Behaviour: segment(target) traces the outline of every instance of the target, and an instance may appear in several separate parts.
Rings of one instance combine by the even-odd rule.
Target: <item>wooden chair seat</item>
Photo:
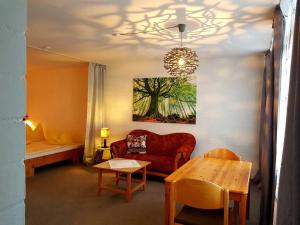
[[[195,207],[184,206],[183,208],[175,218],[174,221],[177,223],[187,225],[223,225],[224,223],[224,210],[222,209],[209,210],[194,208]]]

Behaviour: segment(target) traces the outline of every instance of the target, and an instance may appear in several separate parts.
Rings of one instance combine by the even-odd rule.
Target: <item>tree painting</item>
[[[134,79],[133,86],[133,121],[153,122],[172,123],[196,124],[196,86],[195,77],[190,76],[188,77],[170,77],[148,78],[140,78]]]

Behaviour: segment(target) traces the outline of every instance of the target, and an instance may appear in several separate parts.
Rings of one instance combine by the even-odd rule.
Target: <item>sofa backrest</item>
[[[134,130],[129,133],[132,135],[136,135],[138,136],[143,135],[147,135],[147,143],[146,141],[147,149],[147,153],[151,154],[162,155],[174,155],[174,151],[178,148],[183,145],[189,146],[193,149],[194,149],[196,142],[195,138],[192,134],[186,133],[173,133],[164,135],[160,135],[146,130]]]

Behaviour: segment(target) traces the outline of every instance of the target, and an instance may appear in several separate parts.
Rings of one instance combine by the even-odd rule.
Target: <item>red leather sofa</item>
[[[147,148],[147,154],[127,154],[127,141],[126,139],[115,142],[111,144],[111,151],[114,157],[118,157],[123,158],[140,160],[151,161],[151,164],[147,168],[149,174],[151,174],[165,177],[174,171],[181,166],[190,159],[190,156],[193,151],[195,147],[196,142],[195,138],[192,134],[186,133],[173,133],[165,135],[161,135],[145,130],[133,130],[128,134],[139,136],[143,135],[147,135],[147,139],[146,144]]]

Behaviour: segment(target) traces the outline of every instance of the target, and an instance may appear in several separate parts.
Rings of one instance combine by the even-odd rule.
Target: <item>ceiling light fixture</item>
[[[185,30],[186,25],[184,24],[178,24],[176,25],[163,28],[140,31],[135,32],[121,33],[114,33],[111,35],[116,36],[128,36],[141,34],[145,34],[154,32],[158,32],[169,29],[178,27],[180,34],[180,47],[174,48],[165,55],[164,60],[164,67],[170,75],[175,76],[185,76],[190,75],[194,73],[198,66],[199,60],[197,55],[196,52],[189,48],[185,47],[182,46],[182,35]]]
[[[184,24],[177,24],[180,34],[180,47],[174,48],[170,50],[172,51],[167,52],[164,58],[164,67],[170,75],[175,76],[185,76],[190,75],[194,73],[198,66],[199,60],[197,55],[196,52],[189,48],[185,47],[182,46],[182,35],[185,30],[186,25]]]

